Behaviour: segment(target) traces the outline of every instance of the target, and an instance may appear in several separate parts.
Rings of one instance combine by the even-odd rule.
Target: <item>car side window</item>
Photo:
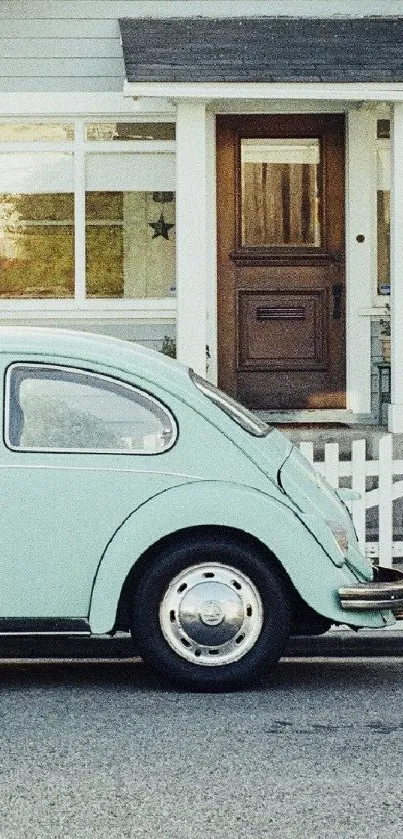
[[[26,451],[65,451],[158,454],[173,446],[177,435],[176,423],[167,409],[152,396],[136,388],[109,377],[81,370],[48,365],[14,364],[8,371],[6,381],[6,394],[7,416],[5,434],[6,442],[11,448]]]

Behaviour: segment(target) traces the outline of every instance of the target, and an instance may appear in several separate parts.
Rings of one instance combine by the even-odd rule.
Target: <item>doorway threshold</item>
[[[361,419],[350,410],[344,409],[311,409],[300,409],[302,410],[276,411],[272,411],[256,410],[255,413],[263,420],[270,424],[281,425],[343,425],[348,426],[358,424]]]

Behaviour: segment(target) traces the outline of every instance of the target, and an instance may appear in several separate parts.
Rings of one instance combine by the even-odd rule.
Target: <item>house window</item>
[[[161,206],[153,193],[144,191],[122,192],[102,192],[95,191],[86,193],[86,291],[89,298],[167,298],[175,295],[175,198],[173,192],[167,193],[168,199]],[[162,214],[164,222],[161,235],[154,237],[155,229],[152,225],[157,225]]]
[[[74,140],[74,123],[61,123],[45,122],[23,123],[5,122],[0,124],[0,143],[20,142],[23,143],[54,142],[59,143],[65,141],[70,141]]]
[[[155,308],[157,315],[163,304],[170,310],[175,294],[175,123],[121,122],[76,120],[72,122],[0,123],[0,298],[16,301],[60,301],[59,306],[82,307],[87,302],[94,309],[107,299],[111,308],[129,299],[134,310],[147,302]]]
[[[73,193],[57,194],[0,194],[0,258],[1,262],[0,283],[0,298],[26,299],[45,298],[74,298],[74,197]]]
[[[6,153],[0,153],[0,297],[17,299],[28,298],[65,298],[74,296],[74,196],[73,155],[65,152],[27,153]]]
[[[175,140],[175,123],[159,123],[97,122],[86,125],[86,139],[90,141],[98,141],[157,140]]]

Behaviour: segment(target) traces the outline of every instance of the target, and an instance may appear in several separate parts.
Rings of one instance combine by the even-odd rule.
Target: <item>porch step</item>
[[[260,418],[272,424],[282,424],[301,425],[310,424],[314,425],[325,424],[332,424],[353,425],[358,421],[356,416],[352,411],[345,409],[303,409],[299,410],[283,410],[273,411],[257,410],[256,412]],[[368,425],[370,422],[370,416],[368,416]],[[368,415],[361,415],[366,418]]]

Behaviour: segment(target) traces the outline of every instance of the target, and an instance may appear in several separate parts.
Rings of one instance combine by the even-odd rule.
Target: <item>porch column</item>
[[[177,216],[176,224],[177,254],[176,280],[177,288],[177,356],[179,360],[189,365],[198,373],[205,376],[206,372],[206,319],[207,249],[208,245],[206,192],[207,188],[206,109],[204,101],[184,101],[177,104],[177,182],[176,186]]]
[[[391,237],[390,245],[391,251],[391,402],[388,413],[388,427],[391,432],[398,433],[403,433],[403,238],[402,234],[403,226],[403,101],[393,105],[391,117]]]
[[[374,173],[374,137],[376,137],[377,112],[369,108],[362,108],[348,112],[347,135],[347,156],[348,164],[346,225],[347,287],[346,313],[347,317],[347,408],[358,414],[369,414],[371,410],[371,330],[370,317],[362,317],[362,309],[371,308],[372,290],[372,264],[374,249],[376,242],[376,225],[373,207]]]

